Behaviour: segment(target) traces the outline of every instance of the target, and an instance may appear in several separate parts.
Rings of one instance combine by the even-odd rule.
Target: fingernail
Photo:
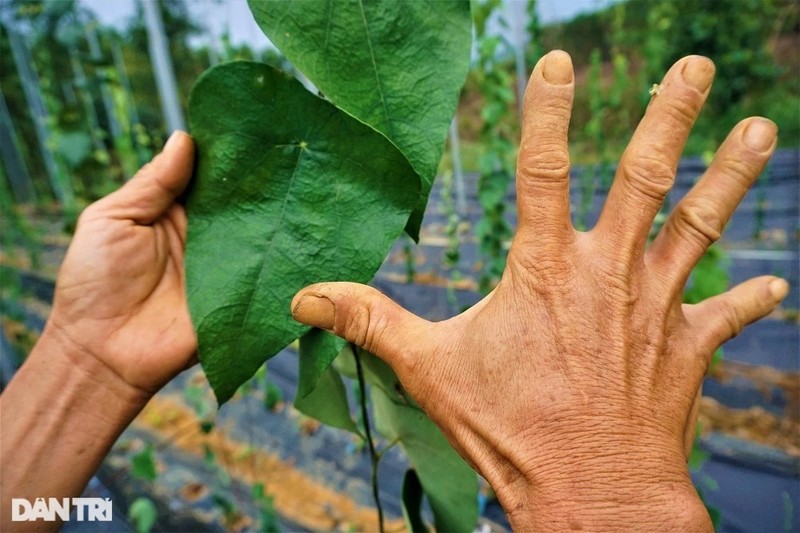
[[[745,144],[756,151],[763,152],[771,148],[774,143],[775,137],[777,133],[777,126],[770,120],[762,118],[756,118],[749,123],[745,129],[743,136]]]
[[[303,295],[292,311],[294,319],[299,322],[326,330],[333,330],[335,322],[335,308],[332,302],[328,298],[311,294]]]
[[[701,92],[705,92],[709,87],[713,79],[715,69],[713,63],[708,59],[704,57],[692,57],[686,61],[682,70],[682,76],[685,82]]]
[[[773,298],[777,301],[783,300],[789,292],[789,285],[785,279],[777,278],[769,283],[770,292]]]
[[[183,132],[179,130],[175,130],[170,136],[164,146],[162,150],[163,151],[165,151],[170,148],[183,133]]]
[[[546,56],[542,72],[544,79],[550,83],[556,85],[565,85],[571,83],[573,79],[573,71],[571,58],[568,53],[560,50],[556,50],[551,52]]]

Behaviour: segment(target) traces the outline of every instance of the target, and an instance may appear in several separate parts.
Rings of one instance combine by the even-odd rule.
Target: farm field
[[[637,530],[664,524],[711,524],[719,532],[800,532],[800,4],[793,0],[596,0],[478,0],[401,1],[116,0],[110,14],[106,0],[1,0],[0,5],[0,381],[3,429],[1,530],[12,529],[6,507],[41,499],[30,491],[54,485],[53,495],[73,496],[95,472],[82,496],[114,502],[111,522],[67,520],[63,532],[472,531],[486,533],[512,529],[500,503],[515,508],[513,527],[613,529],[624,520]],[[598,231],[570,240],[566,225],[593,232],[620,162],[617,201]],[[323,281],[367,283],[416,315],[435,322],[463,315],[437,327],[402,314],[368,288]],[[692,306],[764,274],[786,279],[748,285],[706,304],[708,322]],[[744,190],[749,190],[716,244],[719,219]],[[561,207],[567,153],[571,161],[568,215]],[[746,321],[765,315],[705,358]],[[656,502],[686,501],[680,514]],[[511,245],[518,226],[529,250]],[[657,251],[637,255],[660,232]]]
[[[158,394],[114,448],[89,491],[111,491],[119,502],[144,492],[166,510],[171,522],[159,523],[166,530],[186,528],[207,531],[247,528],[247,518],[249,486],[262,478],[275,498],[275,510],[285,530],[328,530],[347,524],[369,529],[373,517],[368,454],[350,434],[326,427],[296,411],[291,405],[298,379],[297,352],[291,346],[269,361],[266,377],[278,399],[265,409],[266,389],[236,397],[219,412],[214,437],[202,433],[193,404],[197,403],[196,389],[211,409],[213,397],[199,367],[188,371]],[[778,313],[752,326],[724,346],[724,359],[714,367],[704,386],[700,446],[710,457],[693,476],[710,504],[722,511],[721,531],[782,531],[788,520],[797,529],[800,518],[791,505],[800,498],[800,374],[800,325],[797,314],[800,280],[797,222],[800,211],[800,152],[782,149],[774,156],[768,173],[749,194],[732,220],[720,244],[728,257],[731,284],[765,273],[785,276],[793,290]],[[443,265],[445,216],[438,185],[426,212],[419,246],[413,247],[414,267],[413,282],[408,282],[405,243],[398,241],[372,284],[413,312],[434,320],[447,318],[480,299],[474,275],[479,258],[475,242],[466,237],[459,245],[461,259],[454,268]],[[4,256],[4,265],[18,264],[24,296],[21,300],[20,321],[4,321],[3,361],[9,361],[8,352],[41,329],[53,291],[52,280],[68,241],[56,233],[44,237],[40,271],[31,271],[20,255],[15,261]],[[400,485],[407,463],[398,449],[383,458],[379,471],[380,489],[388,524],[402,524]],[[223,517],[212,501],[216,473],[203,462],[203,447],[212,448],[232,479],[229,498],[241,506],[241,516]],[[152,485],[131,477],[130,457],[148,443],[153,444],[160,475]],[[704,167],[697,158],[685,158],[682,163],[670,202],[674,205]],[[484,486],[482,522],[492,529],[507,527],[502,511]],[[467,202],[461,228],[475,223],[479,210],[474,196],[475,176],[465,176]],[[46,214],[30,213],[35,228],[58,228]],[[596,191],[590,222],[596,216],[604,198],[603,191]],[[131,527],[123,515],[116,518],[120,527]],[[572,176],[576,183],[585,168],[575,168]],[[65,531],[90,531],[72,523]],[[573,189],[573,205],[580,203],[580,191]],[[455,267],[463,274],[457,281],[450,281]],[[515,223],[513,209],[507,221]]]

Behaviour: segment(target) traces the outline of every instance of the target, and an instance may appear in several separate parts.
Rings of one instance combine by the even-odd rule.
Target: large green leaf
[[[293,321],[289,303],[297,291],[313,282],[343,280],[366,282],[372,278],[396,237],[400,234],[419,195],[420,180],[406,159],[382,136],[326,101],[307,92],[297,81],[265,65],[251,62],[233,62],[211,68],[196,82],[189,100],[190,127],[197,146],[198,160],[188,202],[189,228],[186,256],[187,288],[190,310],[198,336],[200,361],[220,403],[227,401],[265,360],[310,329]]]
[[[457,105],[459,93],[469,69],[471,46],[471,23],[469,2],[462,0],[390,0],[382,1],[344,0],[249,0],[250,7],[258,24],[285,56],[301,71],[336,105],[387,136],[405,155],[422,178],[421,199],[407,230],[415,237],[444,146],[448,128]]]

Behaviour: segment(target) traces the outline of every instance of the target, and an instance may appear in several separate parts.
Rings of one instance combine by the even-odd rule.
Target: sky
[[[268,46],[269,42],[254,21],[245,0],[185,0],[190,6],[198,21],[209,29],[209,44],[213,44],[228,29],[233,44],[246,44],[258,49]],[[594,11],[619,0],[538,0],[537,7],[541,23],[546,24],[552,22],[570,19],[580,13]],[[122,28],[134,13],[135,0],[79,0],[80,3],[94,12],[102,23]],[[512,15],[524,12],[525,0],[505,0],[509,21],[520,21],[519,17]]]

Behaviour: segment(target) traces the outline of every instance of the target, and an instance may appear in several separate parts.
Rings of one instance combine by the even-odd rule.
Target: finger
[[[693,268],[711,244],[718,239],[734,211],[764,168],[776,145],[777,126],[769,120],[757,117],[742,121],[733,130],[717,152],[710,166],[697,184],[677,205],[647,253],[655,267],[661,269],[679,290],[683,288]]]
[[[523,124],[517,170],[517,196],[519,219],[519,233],[535,235],[537,239],[549,236],[561,237],[572,233],[569,212],[569,171],[570,167],[567,137],[574,94],[574,81],[573,68],[570,56],[565,52],[558,50],[549,53],[540,60],[533,71],[525,96]]]
[[[312,285],[300,291],[293,299],[291,306],[294,319],[304,324],[327,330],[375,354],[391,365],[401,378],[411,374],[415,362],[414,353],[420,353],[435,345],[433,324],[407,311],[374,288],[362,284],[337,282]]]
[[[192,139],[186,132],[176,131],[168,140],[162,152],[146,165],[120,189],[99,202],[104,211],[109,211],[113,217],[133,220],[139,224],[149,224],[160,217],[183,191],[191,178],[194,160],[194,144]]]
[[[722,344],[739,333],[747,325],[767,315],[775,309],[788,293],[789,285],[785,280],[772,276],[761,276],[744,282],[722,294],[693,305],[684,304],[683,308],[686,319],[696,332],[695,336],[702,352],[707,355],[709,365],[714,351]]]
[[[595,229],[628,256],[640,253],[643,249],[654,218],[672,186],[677,165],[690,131],[707,96],[714,73],[713,63],[707,58],[699,56],[690,56],[680,60],[669,70],[660,86],[660,92],[654,96],[621,159],[608,199]]]

